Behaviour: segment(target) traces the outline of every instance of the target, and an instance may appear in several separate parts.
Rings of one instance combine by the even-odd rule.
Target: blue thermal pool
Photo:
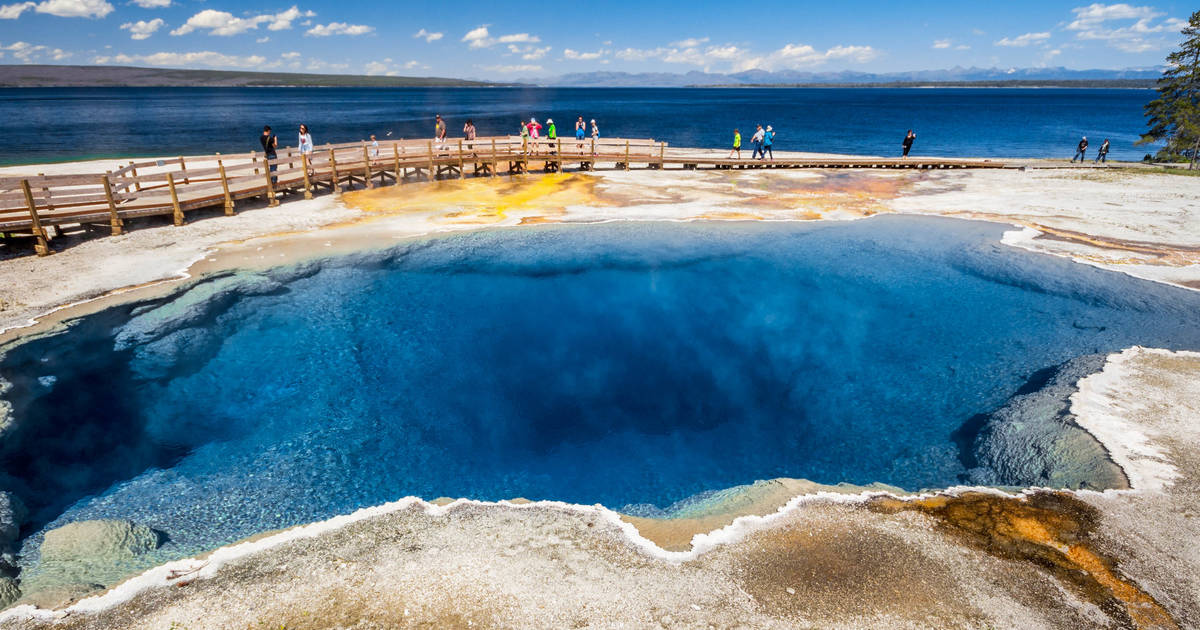
[[[29,505],[23,563],[34,563],[40,533],[75,520],[126,518],[167,533],[154,561],[187,555],[266,530],[317,520],[407,496],[554,499],[652,514],[698,494],[777,477],[856,483],[882,482],[913,490],[987,479],[999,486],[1038,482],[986,470],[965,435],[980,417],[1037,388],[1043,371],[1079,356],[1117,351],[1131,345],[1200,350],[1200,294],[998,244],[1005,226],[959,220],[893,216],[848,223],[616,223],[481,231],[413,240],[397,247],[255,272],[236,272],[202,279],[166,298],[114,307],[76,320],[65,330],[8,347],[0,368],[14,410],[3,440],[0,485]]]

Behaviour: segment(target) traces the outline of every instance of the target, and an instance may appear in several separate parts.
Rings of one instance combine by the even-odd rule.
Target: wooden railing
[[[102,173],[0,178],[0,233],[33,235],[38,256],[51,253],[47,228],[70,224],[109,230],[114,236],[122,233],[126,219],[156,215],[172,215],[175,226],[184,224],[187,211],[223,206],[225,214],[233,215],[239,200],[261,197],[271,206],[278,205],[277,192],[296,192],[311,200],[316,190],[338,192],[343,188],[449,177],[513,175],[530,172],[531,164],[549,173],[570,167],[592,171],[600,162],[627,171],[634,163],[658,170],[672,164],[691,169],[703,165],[719,168],[755,166],[794,167],[860,167],[957,168],[1000,167],[1000,163],[959,160],[890,160],[879,158],[828,158],[766,162],[739,161],[707,156],[667,155],[667,143],[650,139],[540,139],[534,143],[515,136],[446,140],[410,140],[327,144],[303,155],[294,147],[280,149],[270,161],[262,153],[198,156],[136,162]]]

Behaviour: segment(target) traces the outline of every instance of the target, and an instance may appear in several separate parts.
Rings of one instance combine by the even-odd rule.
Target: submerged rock
[[[10,492],[0,491],[0,548],[5,548],[19,537],[20,527],[28,516],[28,510],[20,498]]]
[[[0,577],[0,609],[7,607],[20,598],[21,593],[16,580],[10,577]]]
[[[93,563],[117,562],[155,549],[161,544],[162,538],[160,533],[148,527],[121,520],[92,520],[72,523],[47,532],[41,547],[41,555],[44,562],[62,562],[81,561]]]
[[[1080,379],[1101,369],[1107,358],[1103,355],[1085,355],[1038,373],[1002,407],[965,425],[960,431],[967,432],[972,424],[979,429],[973,440],[965,440],[970,449],[963,456],[972,465],[967,475],[968,482],[978,485],[1029,486],[1082,489],[1128,488],[1128,482],[1122,470],[1110,459],[1106,450],[1094,437],[1075,423],[1070,411],[1070,398],[1077,390],[1076,384]]]

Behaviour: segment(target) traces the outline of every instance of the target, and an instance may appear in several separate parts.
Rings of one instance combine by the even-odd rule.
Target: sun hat
[[[774,128],[770,125],[769,124],[766,128],[767,131],[772,131],[773,129]]]
[[[595,119],[591,119],[590,121],[591,123],[595,123],[596,122]]]
[[[547,121],[548,124],[553,124],[553,120],[552,118],[548,118]]]

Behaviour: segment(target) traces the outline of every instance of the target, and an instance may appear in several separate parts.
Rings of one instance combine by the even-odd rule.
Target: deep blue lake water
[[[1104,137],[1110,138],[1112,159],[1139,160],[1154,149],[1132,145],[1146,127],[1142,106],[1154,97],[1153,90],[1121,89],[834,88],[706,89],[672,88],[411,88],[407,89],[293,88],[0,88],[0,134],[5,140],[4,164],[101,157],[111,157],[245,152],[259,149],[257,138],[264,124],[272,125],[285,145],[295,145],[295,130],[301,121],[311,127],[316,143],[358,141],[373,133],[380,137],[432,137],[435,113],[447,118],[452,135],[460,135],[463,122],[472,117],[482,135],[514,133],[523,117],[555,118],[563,135],[571,134],[577,116],[598,120],[603,136],[654,137],[678,146],[727,147],[737,126],[748,140],[756,123],[775,126],[778,150],[897,155],[906,129],[913,128],[919,133],[913,154],[937,156],[1032,157],[1070,157],[1081,135],[1088,135],[1094,151]]]
[[[965,471],[951,434],[972,416],[1002,406],[1035,372],[1083,354],[1112,352],[1135,344],[1200,350],[1200,295],[997,244],[1004,226],[958,220],[892,216],[842,224],[613,224],[484,231],[413,241],[392,250],[205,280],[173,298],[112,308],[76,321],[69,330],[12,347],[0,364],[0,375],[12,382],[15,425],[3,438],[0,486],[24,497],[36,514],[26,533],[86,518],[128,518],[168,532],[167,555],[186,555],[264,530],[312,521],[406,496],[556,499],[582,503],[667,505],[699,493],[782,476],[826,482],[884,482],[911,489],[956,485]]]

